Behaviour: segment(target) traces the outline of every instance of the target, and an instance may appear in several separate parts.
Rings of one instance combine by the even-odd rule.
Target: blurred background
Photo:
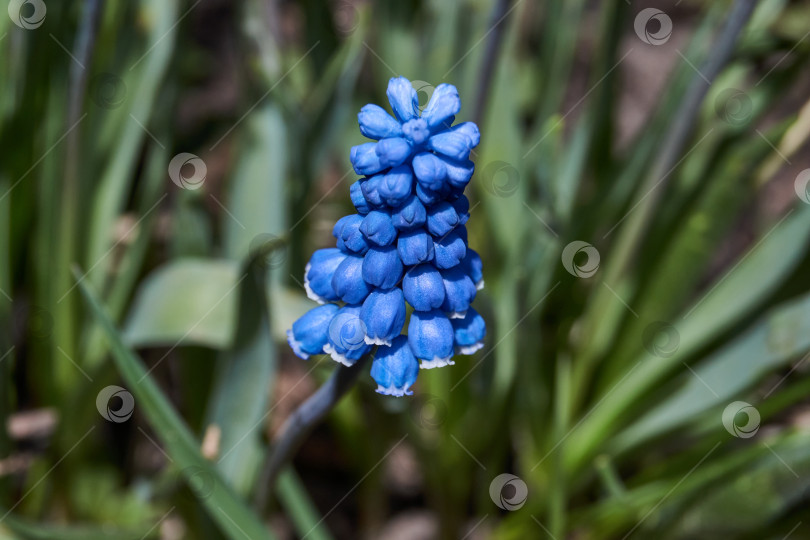
[[[810,364],[809,149],[810,125],[810,2],[785,1],[404,0],[399,2],[243,0],[137,0],[132,2],[11,0],[0,21],[0,365],[0,537],[78,539],[351,538],[810,539]],[[463,105],[457,120],[478,122],[482,136],[471,186],[470,245],[482,255],[486,287],[475,301],[489,328],[486,347],[450,367],[421,373],[411,398],[380,397],[367,373],[313,431],[276,482],[268,481],[264,465],[282,423],[338,366],[327,357],[297,360],[283,338],[292,321],[313,306],[302,288],[304,266],[313,250],[334,245],[330,228],[352,210],[347,188],[357,179],[348,161],[350,147],[364,142],[355,115],[366,102],[384,105],[387,80],[399,74],[412,80],[423,106],[442,81],[457,85]]]

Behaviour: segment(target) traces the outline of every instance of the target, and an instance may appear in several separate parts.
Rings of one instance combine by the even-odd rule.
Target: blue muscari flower
[[[305,277],[304,286],[308,297],[320,303],[332,302],[340,299],[332,286],[332,278],[337,268],[347,255],[337,248],[328,248],[315,251],[305,269]]]
[[[326,327],[327,341],[323,347],[323,351],[331,356],[333,360],[350,367],[359,359],[370,351],[372,346],[365,342],[366,328],[361,318],[361,305],[346,305],[337,311]]]
[[[336,267],[332,280],[332,286],[339,299],[349,304],[359,304],[365,299],[370,292],[371,288],[362,278],[362,270],[363,258],[355,255],[349,255]]]
[[[486,326],[483,318],[474,309],[470,307],[463,318],[459,319],[455,319],[451,321],[454,333],[455,351],[457,354],[466,355],[472,354],[483,347],[483,342],[486,332]]]
[[[406,316],[406,308],[404,296],[402,290],[398,288],[392,288],[388,290],[376,290],[370,293],[363,304],[361,312],[361,319],[365,326],[365,343],[372,345],[391,345],[392,340],[400,334],[404,325]]]
[[[422,202],[414,195],[410,195],[403,203],[400,207],[395,209],[392,214],[392,224],[399,230],[403,231],[412,229],[424,225],[426,221],[426,210]]]
[[[370,285],[384,289],[389,289],[396,286],[400,281],[403,275],[404,267],[399,255],[394,245],[381,247],[371,247],[363,259],[362,274],[363,280]]]
[[[454,335],[452,323],[441,311],[432,310],[430,311],[415,311],[411,316],[408,328],[408,341],[415,357],[421,360],[420,369],[430,369],[455,364],[452,360],[454,345]]]
[[[297,356],[306,360],[309,356],[324,353],[324,347],[328,341],[328,331],[330,323],[339,310],[339,306],[335,304],[325,304],[312,309],[299,318],[287,332],[287,338],[289,344]]]
[[[371,369],[371,376],[378,385],[377,392],[386,395],[401,396],[414,394],[409,389],[416,381],[419,369],[419,364],[410,347],[406,336],[397,336],[390,346],[379,347],[373,361]]]
[[[371,209],[363,194],[362,187],[362,181],[360,179],[350,186],[350,198],[358,213],[358,214],[363,215],[367,214]]]
[[[405,298],[410,305],[417,311],[429,311],[440,307],[444,300],[445,291],[443,281],[440,273],[431,263],[424,263],[410,269],[405,275],[402,281],[402,286]]]
[[[391,244],[396,240],[397,234],[396,230],[393,225],[390,213],[382,210],[373,210],[363,218],[359,228],[365,238],[371,243],[377,246],[386,246]]]
[[[397,248],[398,254],[403,264],[410,266],[416,265],[433,260],[434,256],[434,245],[433,238],[423,229],[417,229],[415,230],[401,232],[398,237]]]
[[[452,125],[462,105],[456,88],[448,83],[437,86],[420,116],[417,93],[407,79],[399,77],[390,80],[387,95],[393,114],[374,104],[364,106],[358,115],[361,133],[374,141],[351,148],[350,160],[356,173],[363,176],[350,187],[350,199],[358,213],[339,219],[333,230],[337,247],[315,251],[305,271],[305,288],[310,297],[324,304],[302,316],[288,333],[288,341],[298,356],[328,353],[334,360],[350,366],[377,345],[371,372],[380,393],[398,396],[409,395],[419,370],[451,365],[453,354],[471,354],[482,346],[486,330],[484,320],[470,305],[483,283],[481,257],[467,246],[466,224],[470,216],[470,203],[463,193],[475,170],[469,155],[481,140],[478,128],[472,121]],[[406,336],[400,335],[406,322],[408,304],[413,308]]]

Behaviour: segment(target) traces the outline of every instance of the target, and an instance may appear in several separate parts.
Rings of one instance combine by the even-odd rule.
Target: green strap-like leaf
[[[175,462],[182,469],[183,475],[191,487],[191,481],[204,476],[211,480],[209,484],[213,486],[200,500],[213,520],[217,523],[224,534],[233,539],[256,539],[274,538],[269,531],[256,516],[223,480],[213,465],[202,457],[198,449],[199,444],[150,376],[140,359],[125,346],[118,331],[99,302],[96,294],[81,280],[79,286],[95,319],[101,326],[110,342],[111,353],[117,367],[135,398],[136,407],[141,410]]]

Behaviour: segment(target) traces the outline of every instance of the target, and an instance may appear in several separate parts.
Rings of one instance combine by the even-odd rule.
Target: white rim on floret
[[[479,341],[471,345],[459,346],[456,347],[456,353],[462,355],[471,355],[481,349],[484,345],[483,341]]]
[[[463,311],[458,311],[448,312],[446,316],[450,319],[462,319],[466,317],[467,311],[467,310]]]
[[[431,360],[426,360],[422,359],[420,365],[420,369],[430,369],[442,367],[456,364],[451,359],[453,355],[446,357],[440,357],[436,356]]]
[[[477,290],[481,290],[483,289],[485,284],[483,279],[482,279],[476,283],[476,288]]]
[[[311,263],[307,263],[305,270],[304,277],[305,275],[304,287],[308,298],[317,302],[320,304],[327,304],[328,300],[315,293],[310,286],[310,282],[308,278],[308,275],[311,267]]]
[[[308,359],[310,355],[303,351],[301,342],[295,339],[294,334],[292,329],[288,329],[286,332],[287,338],[288,343],[293,350],[296,354],[298,356],[304,359]]]
[[[355,359],[348,359],[345,355],[340,353],[328,342],[324,347],[324,352],[330,356],[335,361],[348,367],[352,366],[356,361]]]
[[[378,385],[376,392],[381,394],[393,396],[400,397],[407,395],[413,395],[413,391],[408,390],[410,385],[406,385],[402,387],[397,387],[393,384],[388,387],[381,386],[383,385]]]
[[[388,346],[392,346],[392,341],[382,338],[377,338],[366,335],[364,338],[364,342],[369,345]]]

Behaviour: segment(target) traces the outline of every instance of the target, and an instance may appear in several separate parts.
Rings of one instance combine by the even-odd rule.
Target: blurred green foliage
[[[676,32],[657,46],[635,32],[640,8],[623,2],[423,1],[356,3],[304,1],[182,2],[171,0],[47,2],[43,24],[27,29],[0,15],[0,235],[0,414],[0,529],[3,538],[254,538],[290,535],[311,538],[373,536],[403,506],[388,491],[383,460],[402,446],[415,453],[421,478],[419,495],[404,506],[431,510],[443,539],[472,534],[502,538],[783,538],[806,525],[810,466],[805,356],[810,350],[810,284],[807,280],[810,208],[798,188],[809,132],[807,3],[762,0],[732,47],[721,39],[748,2],[691,2],[666,7]],[[330,223],[350,210],[347,188],[356,179],[347,160],[350,146],[362,142],[354,115],[365,102],[383,103],[387,80],[397,74],[413,80],[423,101],[438,82],[455,83],[464,102],[461,119],[479,121],[482,134],[471,191],[470,245],[483,255],[486,286],[477,300],[490,328],[487,347],[453,367],[422,373],[412,399],[383,399],[365,379],[329,415],[329,468],[349,478],[336,498],[310,497],[331,481],[290,467],[279,478],[269,507],[254,505],[276,411],[288,411],[298,386],[325,379],[335,365],[315,358],[301,370],[283,370],[285,328],[311,305],[297,280],[312,249],[328,245]],[[121,385],[135,396],[135,415],[125,423],[107,422],[93,399],[108,385]],[[490,497],[490,481],[503,472],[512,472],[529,486],[525,504],[513,512],[499,510]],[[185,151],[200,157],[208,171],[203,181],[185,188],[167,173],[172,157]],[[761,415],[754,437],[736,437],[724,422],[734,401],[747,402]],[[24,437],[10,427],[30,412],[56,411],[54,429]],[[627,129],[628,102],[643,94],[655,102],[636,130]],[[595,250],[566,258],[565,248],[577,240]],[[350,533],[333,527],[335,511],[349,515]]]

